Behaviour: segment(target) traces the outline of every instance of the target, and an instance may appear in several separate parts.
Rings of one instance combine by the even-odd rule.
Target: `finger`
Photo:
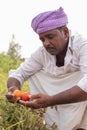
[[[7,99],[8,99],[12,98],[12,94],[6,93],[6,95],[5,95]]]
[[[22,100],[19,100],[19,103],[22,105],[26,106],[26,102]]]
[[[14,97],[11,93],[8,93],[5,95],[9,102],[14,103],[15,102],[15,98]]]
[[[28,107],[35,108],[35,100],[31,101],[27,101],[19,100],[19,102],[20,104],[25,106]]]

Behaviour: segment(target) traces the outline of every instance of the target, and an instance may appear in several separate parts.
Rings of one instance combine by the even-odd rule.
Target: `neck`
[[[64,59],[66,55],[67,49],[67,47],[65,47],[65,49],[60,53],[62,54],[56,55],[56,66],[60,67],[63,66],[64,66]]]

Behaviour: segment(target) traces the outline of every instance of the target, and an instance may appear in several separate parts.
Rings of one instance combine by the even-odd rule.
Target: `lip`
[[[53,48],[47,48],[47,51],[55,51],[55,49]]]
[[[47,48],[46,50],[51,54],[55,54],[56,50],[53,48]]]

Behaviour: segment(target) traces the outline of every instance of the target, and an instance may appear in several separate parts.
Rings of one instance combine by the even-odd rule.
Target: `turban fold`
[[[34,17],[31,23],[31,25],[34,31],[39,34],[53,29],[66,25],[68,23],[68,19],[66,13],[65,13],[63,8],[61,7],[58,9],[53,11],[49,11],[38,14],[36,17]]]

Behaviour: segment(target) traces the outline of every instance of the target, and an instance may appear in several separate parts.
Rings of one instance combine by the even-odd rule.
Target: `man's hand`
[[[17,101],[16,100],[14,96],[13,95],[14,90],[19,89],[16,87],[10,87],[9,89],[8,87],[8,92],[6,94],[6,98],[7,98],[9,102],[13,103]]]
[[[25,106],[38,109],[39,108],[44,108],[50,106],[51,102],[51,96],[50,96],[46,94],[35,94],[37,95],[33,95],[32,94],[31,99],[32,100],[28,101],[19,100],[19,103]]]

